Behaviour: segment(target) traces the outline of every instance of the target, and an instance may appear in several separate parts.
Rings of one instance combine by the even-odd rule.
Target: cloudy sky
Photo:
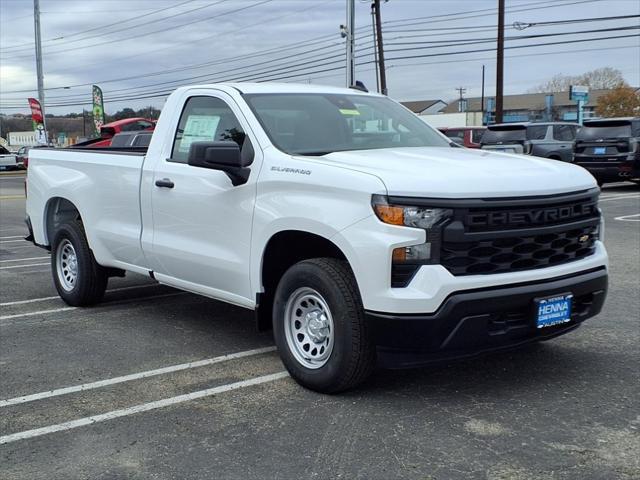
[[[339,35],[339,25],[345,22],[345,0],[40,0],[46,96],[47,113],[78,112],[91,103],[90,84],[95,83],[103,87],[106,111],[112,113],[125,107],[162,106],[167,91],[180,85],[227,80],[280,81],[344,85],[344,44]],[[456,87],[465,87],[467,97],[480,95],[482,64],[486,65],[486,95],[495,92],[495,42],[497,0],[391,0],[382,7],[389,93],[396,100],[441,99],[449,101],[457,97]],[[620,69],[630,85],[640,85],[640,56],[639,17],[591,21],[595,18],[640,15],[640,0],[507,0],[506,32],[505,93],[522,93],[557,74],[577,74],[604,66]],[[0,0],[0,113],[26,112],[28,96],[37,96],[32,0]],[[375,90],[370,0],[356,0],[357,78]]]

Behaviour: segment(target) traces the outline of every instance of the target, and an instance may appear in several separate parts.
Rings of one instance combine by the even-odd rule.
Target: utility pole
[[[459,92],[459,96],[458,109],[459,112],[464,112],[466,111],[465,104],[466,102],[463,95],[466,93],[466,89],[463,87],[459,87],[455,89],[455,90]]]
[[[43,126],[45,134],[47,137],[47,145],[48,143],[48,135],[46,122],[45,109],[44,82],[43,78],[42,55],[40,23],[40,11],[39,0],[34,0],[34,20],[35,42],[37,75],[38,97],[43,119]]]
[[[347,16],[347,23],[343,30],[343,34],[346,38],[346,52],[347,66],[346,79],[347,87],[355,86],[355,62],[354,49],[355,37],[354,39],[355,31],[355,0],[346,0]]]
[[[380,0],[373,0],[373,4],[372,7],[375,8],[376,35],[377,39],[378,59],[379,68],[380,84],[381,93],[384,95],[388,95],[386,77],[382,31],[381,19]]]
[[[496,123],[503,123],[503,104],[504,62],[504,28],[505,24],[504,20],[505,12],[505,0],[498,0],[498,24],[497,47],[496,89],[496,97],[495,120]]]
[[[372,30],[372,34],[374,45],[374,61],[376,81],[376,91],[380,94],[380,85],[379,76],[378,59],[377,38],[376,31],[375,8],[375,4],[376,3],[372,2],[371,7]]]

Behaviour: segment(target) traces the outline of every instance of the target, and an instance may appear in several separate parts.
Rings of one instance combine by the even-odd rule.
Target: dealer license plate
[[[595,147],[594,150],[594,154],[598,155],[602,155],[606,154],[606,147]]]
[[[537,327],[538,329],[552,326],[569,322],[571,319],[571,314],[573,294],[569,293],[547,298],[538,299],[536,302],[537,306]]]

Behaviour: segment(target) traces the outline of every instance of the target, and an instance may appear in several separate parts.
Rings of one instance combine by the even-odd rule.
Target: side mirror
[[[225,172],[231,180],[234,186],[246,183],[249,177],[250,171],[248,167],[252,162],[242,156],[240,148],[237,143],[230,141],[215,142],[211,141],[192,142],[188,156],[188,165],[196,167],[213,169]]]

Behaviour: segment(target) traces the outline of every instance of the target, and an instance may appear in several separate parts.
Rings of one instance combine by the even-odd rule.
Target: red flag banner
[[[40,104],[38,100],[34,98],[29,98],[28,100],[32,115],[32,119],[34,123],[34,128],[36,124],[42,124],[43,122],[42,110]]]
[[[44,120],[42,112],[41,104],[37,99],[33,98],[28,98],[28,100],[32,115],[32,120],[33,128],[36,133],[36,140],[39,144],[46,145],[48,142],[46,133],[44,129]]]

